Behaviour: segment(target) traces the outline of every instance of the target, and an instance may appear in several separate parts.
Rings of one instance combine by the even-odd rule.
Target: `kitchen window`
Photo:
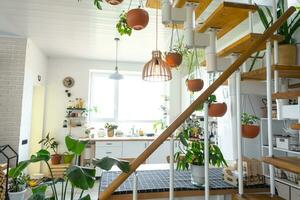
[[[153,122],[161,120],[163,118],[164,112],[162,108],[163,106],[168,107],[168,102],[165,97],[169,97],[169,84],[164,82],[147,82],[142,80],[140,73],[131,73],[133,72],[121,73],[124,75],[124,79],[117,81],[109,79],[108,77],[111,72],[104,72],[94,71],[90,73],[90,94],[89,103],[90,107],[96,106],[98,109],[98,113],[92,112],[90,115],[90,123],[103,123],[107,122],[116,123],[121,127],[129,127],[136,126],[136,128],[141,128],[152,127]]]

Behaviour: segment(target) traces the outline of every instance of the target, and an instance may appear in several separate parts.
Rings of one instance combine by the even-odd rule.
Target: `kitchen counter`
[[[82,138],[79,140],[84,141],[92,141],[90,142],[94,141],[96,142],[99,141],[152,141],[156,139],[157,138],[158,138],[157,136],[151,137],[144,136],[130,137],[122,136],[124,137],[106,137],[90,138]],[[167,139],[170,140],[170,138]]]

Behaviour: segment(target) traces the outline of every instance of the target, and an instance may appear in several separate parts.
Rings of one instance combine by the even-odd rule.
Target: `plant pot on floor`
[[[8,192],[9,200],[25,200],[25,194],[27,191],[27,189],[22,190],[24,191],[18,192]]]
[[[280,44],[278,48],[278,64],[283,65],[296,65],[297,63],[297,46],[292,44]]]
[[[192,184],[196,185],[197,186],[203,186],[205,179],[204,170],[204,166],[192,165],[191,166],[191,180]]]
[[[61,160],[61,158],[62,158],[60,154],[54,154],[52,155],[51,156],[51,164],[54,165],[60,164]]]
[[[226,103],[210,103],[208,107],[208,115],[211,117],[220,117],[224,116],[224,115],[227,111],[227,107]]]
[[[242,125],[242,136],[245,138],[254,138],[258,136],[256,135],[258,135],[260,131],[260,127],[256,125],[251,125],[247,124],[249,125]]]
[[[165,59],[165,60],[170,67],[173,68],[178,67],[182,62],[182,55],[178,53],[174,52],[170,52],[166,54]]]
[[[187,79],[186,82],[187,87],[189,91],[194,92],[200,91],[203,87],[204,83],[202,79],[190,79],[192,80]]]
[[[128,26],[135,30],[141,30],[145,28],[148,24],[149,20],[149,16],[147,11],[143,9],[139,8],[135,8],[137,9],[132,9],[127,12],[127,16],[126,19]]]

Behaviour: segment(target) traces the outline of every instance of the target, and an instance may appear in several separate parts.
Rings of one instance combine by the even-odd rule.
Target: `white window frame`
[[[118,81],[116,80],[114,83],[114,117],[112,118],[95,118],[90,116],[92,115],[89,115],[89,122],[96,123],[103,123],[107,122],[114,123],[152,123],[158,120],[140,120],[136,119],[132,120],[120,120],[118,110],[119,112],[119,85],[122,80]],[[96,75],[100,74],[102,76],[107,76],[107,79],[112,72],[113,74],[113,71],[105,70],[90,70],[89,77],[89,95],[88,103],[89,107],[92,107],[91,102],[92,93],[91,95],[92,88],[93,86],[92,81]],[[137,76],[141,76],[140,72],[126,71],[122,71],[121,74],[132,75]],[[164,89],[165,93],[169,98],[170,96],[170,85],[168,81],[165,86]],[[169,112],[168,115],[168,119],[170,115],[170,113]]]

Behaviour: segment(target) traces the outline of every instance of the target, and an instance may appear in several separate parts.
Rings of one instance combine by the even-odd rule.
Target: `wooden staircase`
[[[278,157],[272,156],[274,157],[262,157],[262,161],[266,163],[270,164],[278,168],[282,169],[296,173],[300,174],[300,158],[296,157]]]
[[[105,191],[100,194],[99,199],[102,200],[108,200],[112,194],[140,165],[144,163],[147,158],[171,135],[175,132],[180,125],[197,109],[199,105],[204,103],[212,93],[216,91],[254,52],[258,51],[267,40],[273,37],[273,33],[295,12],[296,8],[291,7],[275,22],[262,34],[254,36],[255,37],[245,49],[242,52],[235,62],[228,67],[194,102],[182,113],[178,117],[178,118],[167,127],[162,134],[147,147],[142,154],[138,156],[135,160],[130,163],[130,171],[127,173],[122,173],[107,187]],[[223,2],[201,26],[196,29],[200,32],[204,32],[209,28],[217,28],[218,30],[217,36],[220,38],[248,17],[248,11],[254,11],[258,8],[254,5],[251,5],[235,3]],[[271,199],[268,195],[255,196],[251,195],[245,195],[242,199],[250,199],[254,200],[259,199]],[[178,0],[174,2],[173,7],[179,7],[185,5],[181,2],[187,2],[184,0]],[[211,1],[204,1],[207,3],[202,7],[205,9]],[[278,200],[281,198],[273,198]],[[242,198],[236,198],[237,200]]]

